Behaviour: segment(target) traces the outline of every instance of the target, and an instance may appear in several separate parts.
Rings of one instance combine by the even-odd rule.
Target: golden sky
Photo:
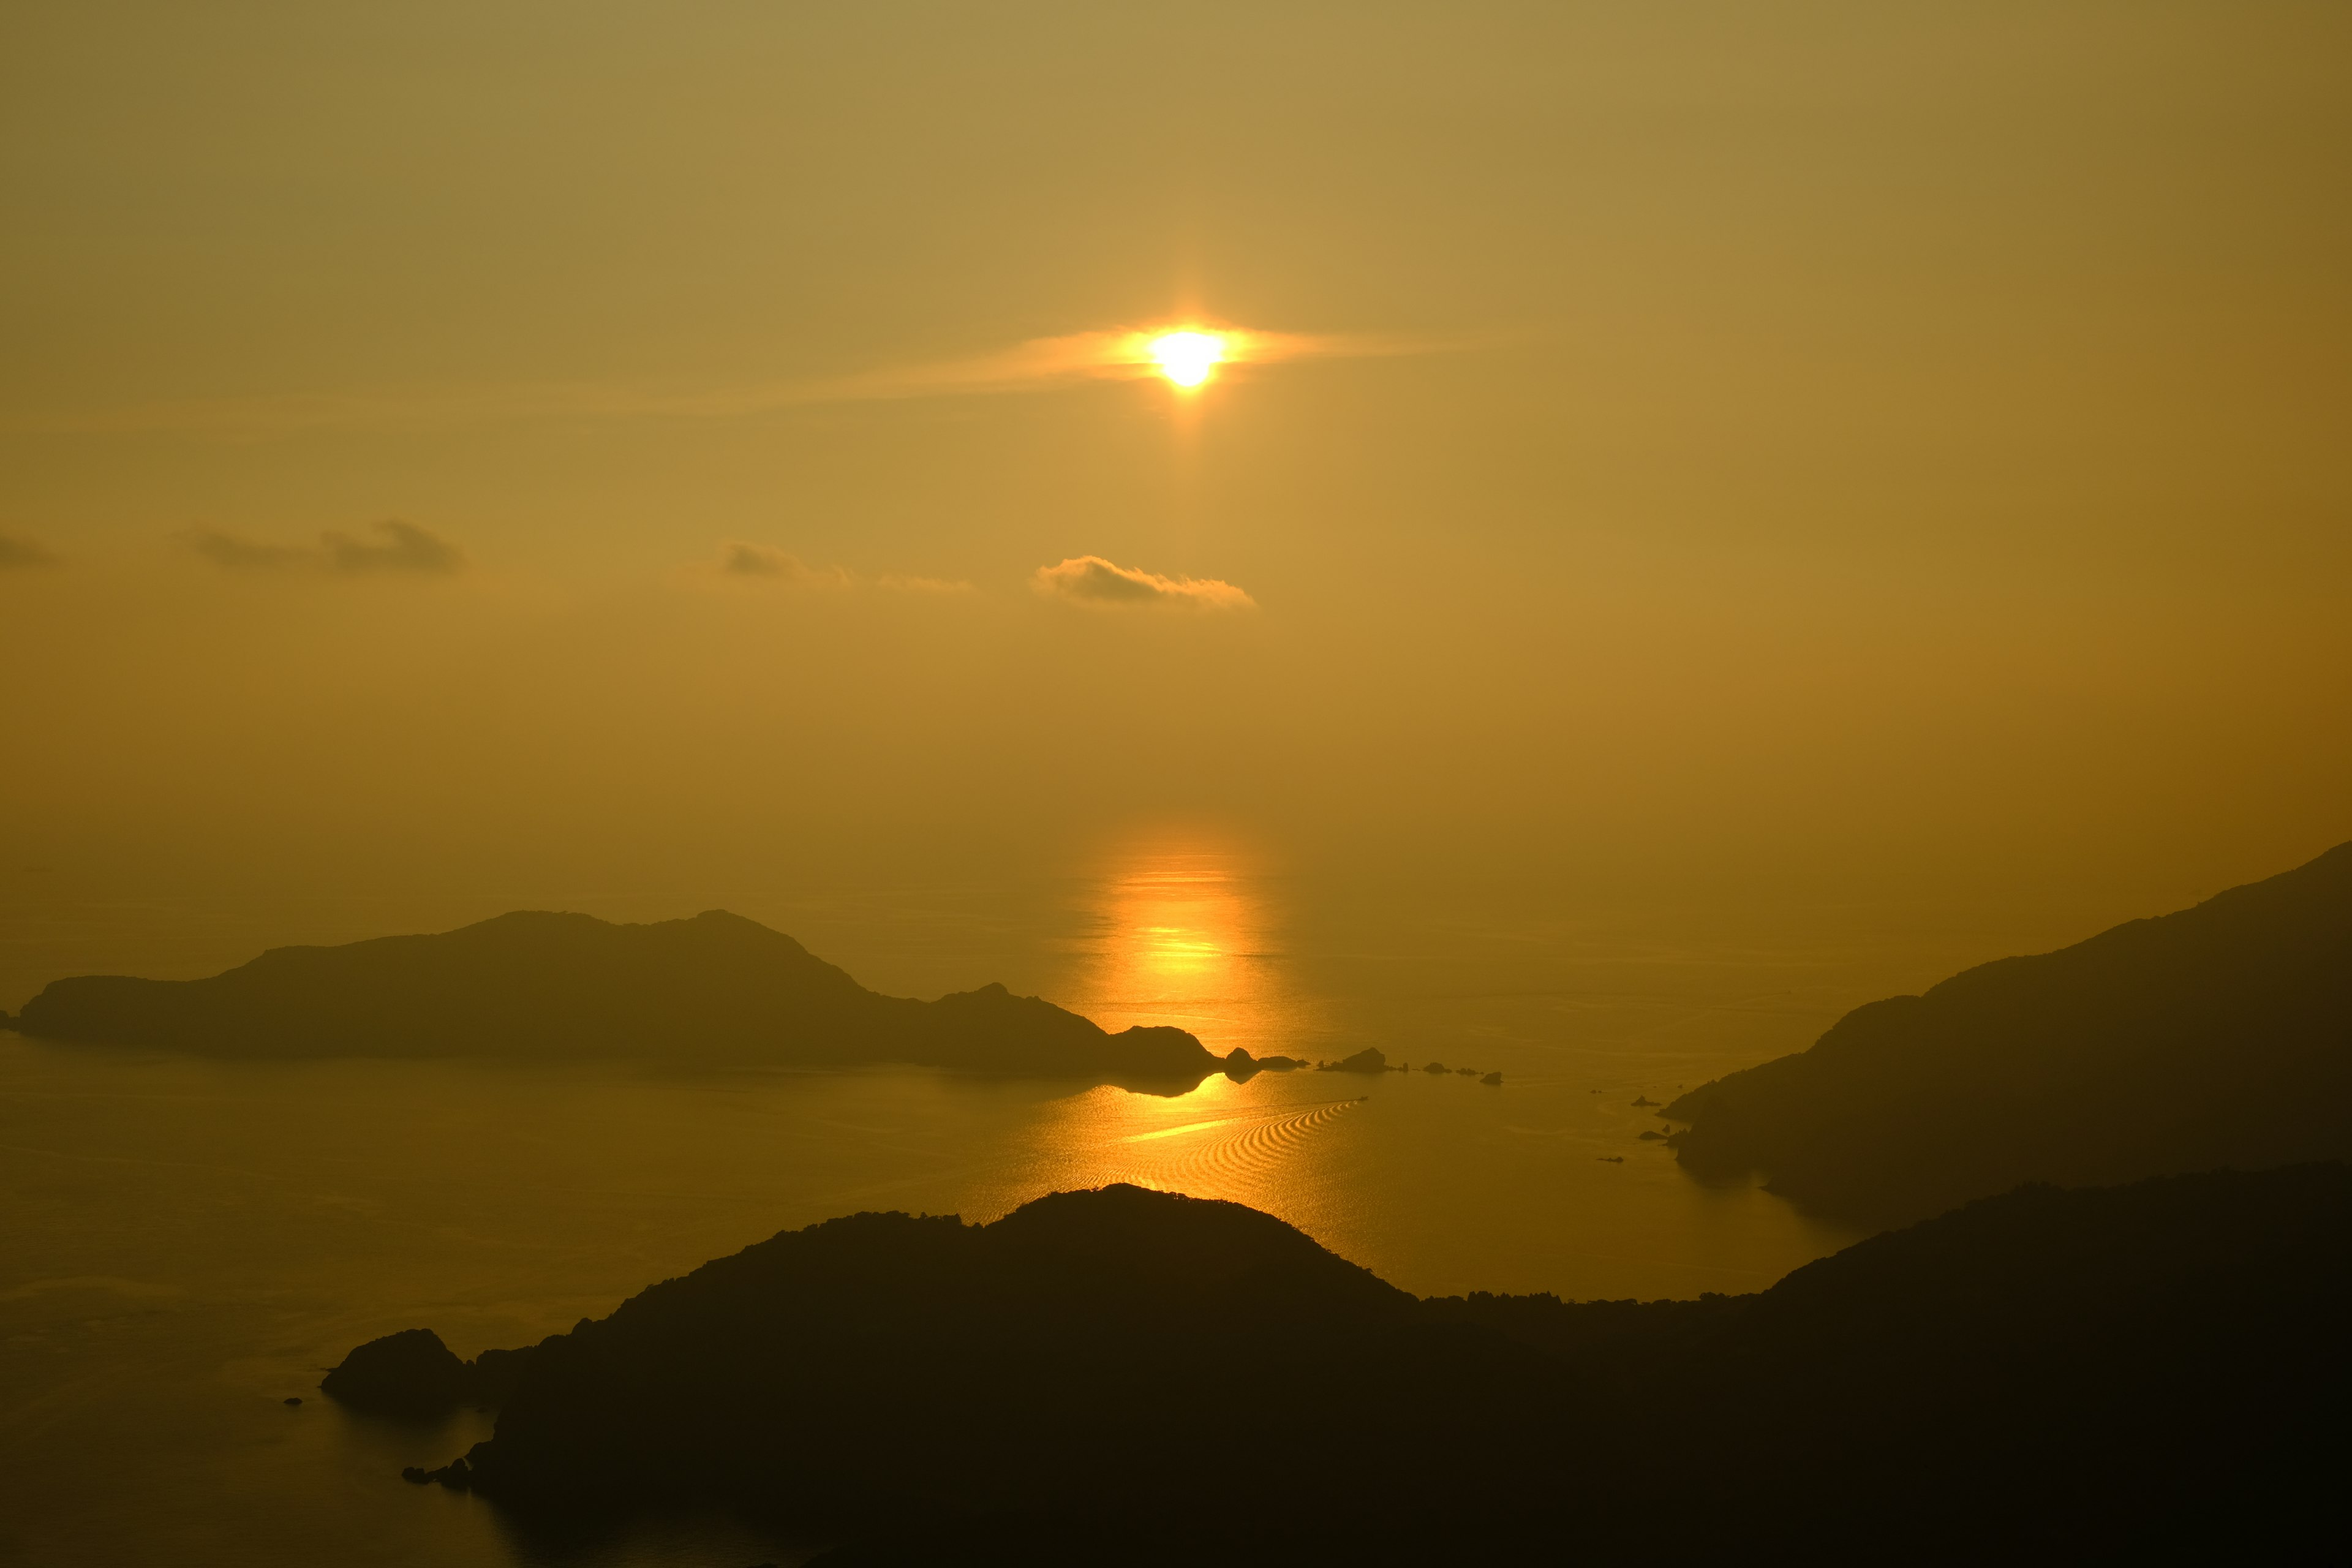
[[[1806,880],[1832,894],[2123,877],[2168,888],[2268,875],[2352,834],[2352,12],[2336,4],[1231,5],[19,5],[0,21],[0,897],[31,908],[59,876],[87,889],[389,888],[500,906],[657,885],[694,910],[725,888],[1029,864],[1155,820],[1209,825],[1309,863],[1616,885]],[[1117,345],[1185,324],[1234,331],[1234,355],[1185,395]]]

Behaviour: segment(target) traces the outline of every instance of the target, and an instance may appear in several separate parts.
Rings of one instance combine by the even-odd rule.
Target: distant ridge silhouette
[[[716,1502],[843,1545],[826,1564],[1496,1562],[2132,1560],[2141,1554],[2337,1560],[2352,1539],[2335,1489],[2352,1444],[2340,1415],[2352,1376],[2352,1168],[2330,1165],[2168,1178],[2106,1191],[2030,1187],[1848,1248],[1752,1297],[1568,1304],[1548,1296],[1413,1299],[1256,1210],[1122,1186],[1044,1197],[990,1225],[870,1213],[789,1232],[639,1293],[610,1315],[499,1361],[519,1372],[492,1437],[445,1469],[409,1477],[478,1489],[525,1519],[586,1519],[619,1505]],[[419,1379],[454,1379],[461,1364],[435,1341],[409,1358]]]
[[[2183,912],[2129,922],[2061,952],[1987,963],[1915,995],[1872,1003],[1849,1013],[1808,1050],[1697,1087],[1661,1113],[1688,1126],[1669,1140],[1685,1167],[1708,1177],[1765,1172],[1774,1191],[1820,1209],[1877,1224],[1916,1217],[2027,1181],[2106,1182],[2230,1165],[2254,1167],[2352,1155],[2352,843],[2288,873],[2223,892]]]
[[[213,978],[177,982],[89,975],[56,981],[26,1005],[13,1026],[31,1037],[242,1057],[509,1057],[563,1059],[635,1058],[728,1065],[847,1066],[893,1061],[964,1070],[1089,1076],[1115,1082],[1193,1081],[1224,1066],[1183,1029],[1139,1026],[1112,1036],[1084,1017],[996,984],[926,1002],[873,993],[789,937],[739,916],[713,910],[689,920],[614,925],[583,914],[518,911],[442,934],[387,937],[340,946],[278,948]]]

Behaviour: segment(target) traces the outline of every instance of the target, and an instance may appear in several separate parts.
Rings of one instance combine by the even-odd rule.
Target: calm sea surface
[[[1659,1124],[1635,1103],[1801,1046],[1846,1006],[1944,973],[1960,952],[1858,937],[1758,947],[1735,931],[1666,938],[1532,914],[1410,917],[1332,898],[1318,909],[1216,853],[1139,853],[1018,908],[909,898],[757,911],[880,988],[936,991],[1002,975],[1106,1023],[1177,1022],[1223,1049],[1335,1057],[1370,1043],[1400,1059],[1502,1071],[1500,1089],[1455,1074],[1268,1074],[1165,1098],[1067,1082],[959,1079],[926,1071],[701,1076],[647,1068],[562,1069],[354,1061],[270,1066],[58,1047],[0,1038],[0,1561],[35,1564],[742,1564],[797,1559],[807,1543],[758,1539],[718,1520],[658,1521],[623,1539],[552,1540],[522,1531],[484,1502],[397,1481],[402,1465],[442,1463],[488,1431],[487,1416],[420,1428],[348,1415],[315,1394],[318,1375],[356,1342],[408,1325],[434,1326],[461,1354],[535,1341],[660,1279],[787,1228],[863,1208],[948,1212],[984,1220],[1047,1191],[1126,1180],[1261,1206],[1412,1291],[1550,1290],[1577,1299],[1752,1290],[1853,1239],[1754,1189],[1702,1187],[1639,1134]]]

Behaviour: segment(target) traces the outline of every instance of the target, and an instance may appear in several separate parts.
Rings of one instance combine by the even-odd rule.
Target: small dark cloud
[[[1216,579],[1173,578],[1135,568],[1123,567],[1097,555],[1067,559],[1036,572],[1032,581],[1040,594],[1101,607],[1171,607],[1210,610],[1254,609],[1255,602],[1247,593],[1234,584]]]
[[[792,553],[774,547],[747,542],[730,541],[722,543],[716,564],[722,576],[790,584],[837,587],[848,584],[848,573],[839,568],[814,568]]]
[[[0,533],[0,570],[37,568],[57,564],[57,556],[38,542],[20,536]]]
[[[191,529],[181,536],[194,552],[215,565],[229,571],[317,571],[341,574],[410,574],[444,576],[462,569],[467,557],[452,542],[417,525],[392,519],[371,525],[369,536],[324,531],[316,548],[249,539],[220,529]]]
[[[320,536],[327,559],[333,570],[344,574],[395,573],[446,574],[458,571],[465,563],[465,555],[454,543],[417,525],[395,519],[372,524],[374,538],[359,538],[331,531]]]
[[[781,578],[796,578],[807,574],[808,569],[796,556],[774,548],[743,542],[728,542],[721,546],[718,570],[728,575]]]
[[[317,563],[314,552],[299,547],[257,542],[216,529],[188,530],[181,536],[194,551],[214,564],[228,570],[273,570]]]

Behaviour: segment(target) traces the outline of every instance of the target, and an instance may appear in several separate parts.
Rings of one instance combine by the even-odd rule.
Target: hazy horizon
[[[2014,941],[2059,939],[2285,868],[2352,835],[2352,528],[2347,528],[2346,223],[2346,18],[2330,6],[2004,9],[1235,8],[1139,16],[1055,5],[993,13],[404,7],[396,16],[106,7],[23,14],[0,73],[17,242],[0,263],[0,650],[9,758],[0,772],[0,903],[12,931],[73,909],[203,904],[286,942],[447,924],[519,906],[775,914],[804,893],[1060,878],[1153,834],[1223,840],[1332,887],[1500,889],[1570,909],[1948,903],[2005,910]],[[1191,319],[1294,335],[1294,356],[1228,366],[1200,391],[1070,370],[1073,336]],[[1230,599],[1038,573],[1087,556],[1167,584],[1230,584]],[[391,923],[313,913],[350,899]]]
[[[414,0],[394,7],[34,1],[0,28],[0,1559],[514,1568],[964,1561],[1038,1545],[1111,1494],[1056,1492],[1131,1431],[1137,1471],[1202,1494],[1196,1562],[1311,1527],[1315,1552],[1399,1549],[1389,1510],[1565,1554],[1601,1520],[1623,1555],[1779,1551],[1868,1519],[2114,1543],[2103,1508],[2158,1534],[2203,1506],[2248,1540],[2325,1499],[2340,1363],[2352,840],[2352,7],[2316,0],[1402,3],[883,5]],[[885,1322],[906,1352],[1018,1340],[1047,1370],[985,1395],[1052,1438],[1001,1442],[1010,1525],[954,1463],[856,1461],[871,1392],[932,1361],[834,1351]],[[794,1228],[880,1209],[992,1219],[1077,1191],[1047,1274],[941,1272],[998,1243],[903,1215],[884,1289],[814,1241],[702,1321],[750,1268],[648,1293]],[[510,1357],[504,1394],[437,1352],[438,1426],[320,1393],[320,1376],[420,1326]],[[268,949],[453,931],[519,909],[657,923],[723,908],[902,1001],[858,995],[740,922],[618,933],[573,920],[294,959],[204,986]],[[748,1508],[603,1539],[530,1490],[705,1498]],[[2106,943],[1842,1019],[1984,963],[2126,927]],[[960,1420],[928,1372],[874,1451]],[[815,1458],[842,1491],[770,1531]],[[971,1542],[892,1545],[899,1502]],[[853,1365],[837,1409],[793,1391]],[[726,1376],[657,1371],[723,1344]]]

